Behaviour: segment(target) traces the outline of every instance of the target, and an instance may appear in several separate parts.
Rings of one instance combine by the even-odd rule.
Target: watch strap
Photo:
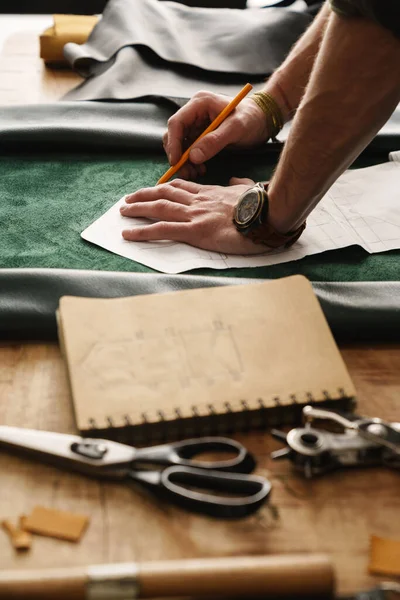
[[[269,207],[268,198],[268,183],[264,184],[256,184],[264,187],[264,205],[258,221],[251,226],[246,233],[246,236],[250,238],[254,243],[260,244],[264,244],[271,248],[278,248],[282,247],[287,248],[294,244],[299,238],[303,232],[306,226],[306,222],[303,223],[295,230],[284,233],[278,231],[268,222],[268,211]]]

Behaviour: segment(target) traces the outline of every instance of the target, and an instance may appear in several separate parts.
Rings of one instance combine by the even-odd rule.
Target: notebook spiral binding
[[[240,400],[241,411],[234,410],[230,402],[224,402],[224,412],[218,412],[215,406],[209,403],[206,405],[208,414],[202,414],[198,406],[192,404],[190,417],[184,417],[179,406],[173,409],[175,419],[167,419],[164,411],[158,410],[156,414],[157,420],[153,420],[147,412],[141,413],[141,423],[135,425],[129,414],[122,415],[118,422],[116,416],[106,418],[107,427],[102,427],[93,419],[89,419],[88,427],[83,433],[89,437],[102,437],[136,445],[145,444],[150,442],[161,443],[170,440],[211,435],[223,435],[252,430],[263,430],[271,427],[296,425],[301,423],[301,411],[306,404],[317,405],[323,404],[326,409],[354,411],[355,401],[353,397],[347,396],[343,388],[338,388],[338,397],[333,398],[327,390],[322,390],[321,396],[322,400],[317,400],[311,392],[306,393],[304,399],[300,399],[294,394],[289,396],[289,403],[279,396],[272,398],[273,406],[269,404],[261,397],[257,398],[251,406],[247,399]]]

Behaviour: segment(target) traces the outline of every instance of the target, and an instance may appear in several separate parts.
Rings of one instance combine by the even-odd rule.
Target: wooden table
[[[255,453],[259,462],[258,472],[270,478],[273,484],[272,509],[266,508],[255,516],[239,522],[229,523],[194,516],[160,503],[139,490],[113,484],[99,482],[5,454],[0,456],[1,487],[0,502],[0,518],[16,519],[18,515],[29,512],[37,504],[89,514],[92,519],[87,532],[79,545],[45,538],[36,538],[30,554],[18,555],[12,549],[6,536],[0,531],[0,564],[2,568],[31,568],[121,561],[205,557],[251,554],[325,551],[331,555],[336,568],[339,593],[349,593],[371,587],[380,579],[367,574],[369,534],[400,538],[400,519],[399,474],[382,468],[338,472],[310,482],[293,473],[291,466],[283,461],[272,463],[268,454],[279,445],[263,432],[236,436]],[[74,432],[74,422],[64,366],[57,345],[48,343],[0,344],[0,423],[63,432]],[[0,104],[53,101],[79,82],[80,78],[70,72],[46,70],[38,57],[36,33],[11,34],[4,46],[0,58]],[[353,346],[340,348],[358,391],[360,413],[400,421],[400,345],[392,346]]]

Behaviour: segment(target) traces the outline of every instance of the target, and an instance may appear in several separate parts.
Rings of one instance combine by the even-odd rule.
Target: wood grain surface
[[[270,478],[273,485],[271,505],[249,519],[231,523],[191,515],[160,502],[139,489],[111,483],[103,483],[3,453],[0,457],[2,493],[0,497],[0,518],[16,519],[21,514],[28,514],[36,504],[90,515],[91,520],[86,534],[78,545],[51,539],[35,537],[30,554],[16,554],[5,534],[0,533],[0,563],[2,568],[31,568],[107,562],[302,552],[327,552],[333,558],[341,593],[367,588],[380,579],[367,575],[369,535],[400,537],[400,520],[399,474],[383,468],[340,471],[310,482],[297,475],[286,462],[272,462],[268,454],[280,445],[263,432],[235,436],[256,454],[259,473]],[[64,365],[57,344],[2,344],[0,348],[0,420],[2,424],[63,432],[75,432],[74,421]],[[359,412],[392,420],[399,417],[400,397],[400,347],[354,347],[342,348],[343,355],[355,383],[359,398]]]
[[[283,461],[273,463],[269,457],[271,451],[280,446],[266,434],[261,432],[235,436],[254,452],[258,460],[258,473],[270,478],[273,485],[271,505],[249,519],[231,523],[194,516],[160,502],[139,489],[111,483],[103,483],[3,453],[0,454],[0,518],[17,519],[19,515],[29,513],[37,504],[91,515],[88,529],[79,545],[53,539],[35,537],[30,553],[16,554],[5,533],[0,531],[0,567],[6,569],[75,566],[106,562],[160,560],[164,559],[271,554],[297,552],[327,552],[335,563],[339,593],[345,593],[368,588],[380,580],[367,574],[369,534],[400,538],[400,515],[399,474],[383,468],[340,471],[309,482],[294,474],[291,466]],[[74,420],[64,366],[58,346],[54,344],[2,344],[0,348],[0,424],[74,433]],[[44,67],[38,56],[37,32],[19,33],[17,28],[5,41],[0,57],[0,104],[54,101],[80,81],[78,76],[68,71],[52,71]],[[360,413],[400,421],[400,345],[389,347],[354,346],[341,349],[358,392]]]
[[[38,28],[38,33],[31,31],[37,26],[38,20],[34,20],[32,27],[24,26],[28,29],[23,32],[13,31],[15,25],[11,28],[6,17],[0,15],[0,33],[2,28],[10,27],[10,34],[5,39],[0,55],[0,105],[14,105],[30,103],[54,102],[59,99],[71,89],[79,84],[83,80],[80,76],[67,69],[51,69],[46,67],[39,56],[39,49],[38,36],[42,28]]]

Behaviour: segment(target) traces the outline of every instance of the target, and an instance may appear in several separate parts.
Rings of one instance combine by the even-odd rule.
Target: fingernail
[[[204,161],[205,157],[205,156],[202,150],[198,148],[194,148],[190,153],[190,160],[195,163],[200,163]]]

